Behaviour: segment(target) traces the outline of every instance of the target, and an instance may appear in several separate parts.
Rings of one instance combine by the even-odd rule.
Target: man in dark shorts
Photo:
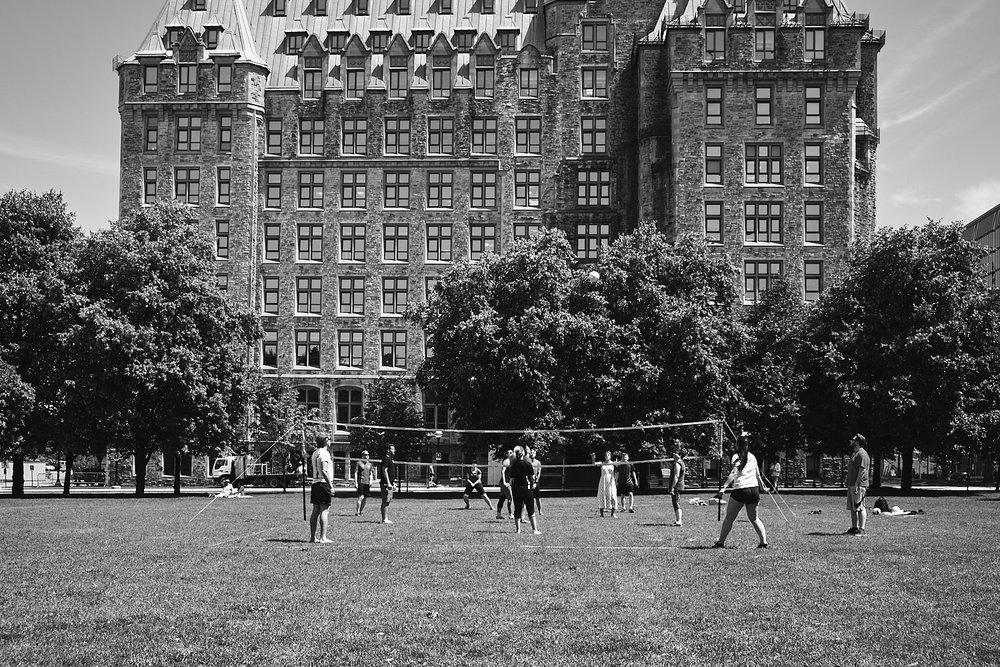
[[[366,450],[361,453],[362,458],[358,463],[356,467],[354,479],[357,490],[356,512],[355,516],[360,517],[363,510],[370,491],[372,472],[373,465],[369,458],[369,452]]]
[[[537,449],[533,449],[529,448],[527,454],[532,464],[534,472],[534,484],[532,488],[532,494],[535,502],[536,512],[538,516],[544,516],[541,508],[540,497],[540,484],[542,464],[538,456]]]
[[[317,526],[320,531],[319,543],[332,543],[327,537],[328,513],[332,499],[332,484],[333,468],[332,459],[327,448],[328,436],[324,434],[316,435],[316,448],[312,455],[312,463],[314,482],[311,488],[311,502],[313,506],[310,522],[310,542],[317,542],[316,538]]]
[[[851,534],[864,536],[866,532],[866,516],[865,499],[867,488],[869,484],[870,458],[864,447],[866,440],[862,434],[856,434],[851,441],[853,453],[848,465],[847,484],[847,503],[852,525],[846,532]]]
[[[391,502],[393,494],[396,490],[395,481],[396,481],[393,457],[395,453],[395,447],[391,444],[387,449],[386,453],[382,460],[380,468],[381,495],[382,499],[381,510],[382,524],[390,524],[394,523],[388,517],[388,509]]]
[[[622,510],[630,513],[634,513],[634,493],[638,486],[637,475],[633,464],[629,462],[629,454],[622,453],[623,462],[618,469],[618,492],[620,496],[620,505]],[[626,497],[629,500],[627,509],[626,507]]]
[[[491,510],[493,510],[493,506],[488,496],[485,491],[482,481],[482,472],[478,465],[474,462],[465,482],[465,490],[463,495],[463,499],[465,503],[465,509],[470,509],[470,498],[474,493],[482,497]]]
[[[534,469],[530,461],[526,460],[524,450],[520,445],[514,448],[514,459],[509,468],[512,496],[513,496],[515,532],[520,533],[521,518],[524,510],[527,509],[528,516],[534,535],[542,534],[537,528],[535,516],[533,498],[531,490],[534,482]]]
[[[675,521],[672,525],[677,527],[682,526],[682,509],[680,505],[680,495],[684,491],[686,468],[683,458],[680,452],[675,450],[673,454],[673,460],[671,464],[669,482],[669,488],[675,517]]]
[[[502,519],[502,510],[505,500],[508,505],[508,519],[511,515],[513,505],[513,501],[510,483],[509,468],[514,459],[514,450],[508,450],[501,464],[500,496],[496,510],[497,512],[496,519]]]

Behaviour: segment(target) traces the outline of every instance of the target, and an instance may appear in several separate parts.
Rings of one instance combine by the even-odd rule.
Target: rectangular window
[[[385,118],[385,153],[388,155],[410,155],[410,118]]]
[[[755,86],[755,110],[756,124],[761,125],[768,125],[772,124],[773,118],[773,87],[769,86]]]
[[[816,244],[824,244],[823,206],[823,202],[806,202],[804,205],[804,239],[805,243]]]
[[[487,14],[493,14],[495,11],[495,0],[482,0],[482,13]]]
[[[495,91],[495,58],[490,55],[476,55],[475,80],[474,84],[475,92],[475,96],[479,98],[493,98]]]
[[[541,172],[538,170],[516,170],[514,175],[515,177],[515,207],[520,208],[534,208],[536,209],[540,207],[540,176]]]
[[[470,261],[476,261],[481,260],[484,254],[496,252],[497,242],[497,228],[495,224],[491,223],[472,223],[469,228],[470,236]]]
[[[434,295],[440,280],[438,277],[429,276],[431,277],[425,277],[425,300],[428,300]]]
[[[390,35],[388,32],[376,31],[370,32],[371,38],[371,47],[373,52],[378,53],[384,53],[388,46]]]
[[[411,10],[411,4],[410,0],[397,0],[396,6],[397,8],[397,12],[402,15],[406,15],[410,14]]]
[[[807,61],[820,61],[825,59],[825,28],[810,28],[806,27],[804,37],[804,59]]]
[[[607,247],[610,243],[610,228],[608,224],[577,224],[576,229],[576,258],[582,260],[597,260],[601,247]]]
[[[285,16],[286,14],[287,0],[273,0],[273,8],[274,16]]]
[[[807,85],[805,88],[805,124],[808,126],[823,126],[823,87],[816,85]]]
[[[452,261],[452,225],[448,223],[427,223],[427,250],[426,261],[441,262],[448,262]]]
[[[365,59],[362,57],[351,57],[346,59],[347,61],[345,69],[346,75],[345,97],[349,99],[359,99],[363,98],[365,92],[367,80]]]
[[[443,14],[451,14],[453,9],[452,6],[452,0],[439,0],[439,12]]]
[[[270,119],[267,121],[266,142],[266,153],[269,155],[280,155],[282,143],[282,119]]]
[[[431,171],[427,173],[427,208],[451,208],[453,205],[453,173],[449,171],[444,172],[440,171]]]
[[[524,98],[534,98],[538,97],[539,91],[539,73],[537,68],[522,68],[518,70],[519,80],[519,97]]]
[[[744,280],[745,284],[744,301],[749,304],[756,303],[764,292],[769,288],[773,280],[780,279],[783,273],[783,265],[781,261],[769,260],[745,260],[744,265]]]
[[[179,65],[178,70],[178,93],[181,94],[197,93],[197,65]]]
[[[276,368],[278,356],[278,331],[273,329],[265,329],[263,333],[262,346],[262,366],[269,368]]]
[[[724,88],[721,86],[706,86],[705,91],[706,114],[706,126],[722,127],[724,124]]]
[[[382,313],[386,315],[403,315],[406,309],[407,304],[408,286],[408,279],[399,277],[384,277],[382,280]]]
[[[381,347],[381,363],[382,367],[386,367],[406,369],[406,361],[407,335],[405,331],[387,331],[383,330],[381,333],[382,342]]]
[[[360,316],[364,314],[365,296],[365,277],[341,277],[339,281],[339,313],[343,315],[356,315]]]
[[[410,205],[410,172],[406,171],[397,172],[388,170],[385,174],[384,189],[384,208],[399,209],[408,209]]]
[[[273,209],[281,209],[281,184],[282,176],[280,172],[266,172],[266,178],[265,207]]]
[[[322,312],[322,277],[296,277],[296,312],[299,314],[307,314],[320,315]]]
[[[363,364],[364,336],[363,331],[355,330],[342,330],[338,332],[338,365],[342,367],[351,368],[362,368]]]
[[[388,93],[390,98],[405,98],[408,93],[409,75],[409,58],[405,55],[389,55],[389,80]]]
[[[577,202],[578,206],[610,206],[610,195],[611,179],[609,170],[593,169],[579,169],[578,174],[578,195]]]
[[[606,23],[582,23],[582,49],[585,51],[591,51],[606,52],[609,50],[608,31],[609,25]]]
[[[387,262],[408,262],[408,257],[409,227],[405,224],[397,224],[385,223],[383,230],[383,259]]]
[[[497,204],[497,172],[493,171],[471,171],[471,207],[478,209],[495,209]]]
[[[782,144],[747,144],[745,148],[745,179],[747,184],[782,184]]]
[[[217,287],[222,291],[228,291],[229,283],[229,278],[228,274],[220,273],[216,275]]]
[[[413,47],[415,51],[423,53],[429,49],[432,32],[421,29],[422,30],[414,30],[412,34],[413,40]]]
[[[321,262],[323,258],[323,226],[320,224],[300,224],[298,227],[298,244],[297,257],[298,261]]]
[[[524,0],[524,9],[525,13],[536,13],[538,9],[538,0]]]
[[[154,94],[158,92],[158,66],[152,65],[143,67],[143,92],[146,94]]]
[[[427,122],[428,133],[427,154],[453,154],[454,150],[454,118],[430,117]]]
[[[515,30],[499,30],[497,33],[497,44],[503,52],[511,52],[517,48],[517,42],[518,32]]]
[[[476,32],[469,30],[456,31],[454,38],[454,45],[457,50],[467,52],[471,50],[476,36]]]
[[[823,184],[823,144],[819,143],[808,143],[804,145],[804,182],[808,184]]]
[[[324,151],[324,120],[318,120],[302,119],[300,122],[300,140],[299,153],[303,155],[322,155]]]
[[[215,226],[216,248],[215,255],[216,259],[229,259],[230,237],[229,235],[230,227],[228,220],[216,220]]]
[[[712,185],[721,185],[725,182],[723,180],[724,168],[724,148],[723,144],[705,144],[705,183]]]
[[[347,118],[343,120],[342,135],[342,153],[346,155],[367,155],[367,119],[363,118]]]
[[[324,84],[323,59],[319,57],[305,57],[303,60],[303,77],[302,82],[303,94],[303,98],[308,99],[318,99],[321,97]]]
[[[232,93],[232,81],[233,69],[232,65],[219,65],[217,72],[217,90],[219,94]]]
[[[585,117],[581,117],[581,152],[584,154],[603,154],[607,152],[607,121],[605,117]]]
[[[452,84],[451,56],[432,56],[431,81],[431,96],[435,98],[448,98],[451,92]]]
[[[755,59],[758,61],[773,60],[775,56],[775,30],[771,28],[763,29],[758,28],[755,32]]]
[[[229,206],[231,202],[231,167],[219,167],[217,170],[217,205],[222,206]]]
[[[541,229],[541,225],[539,223],[530,221],[515,221],[513,225],[513,236],[515,240],[528,239],[533,234]]]
[[[745,202],[745,243],[750,244],[768,243],[777,244],[782,244],[782,204],[778,202]]]
[[[341,186],[341,208],[346,209],[362,209],[366,208],[367,202],[367,194],[366,190],[367,178],[367,172],[343,172]]]
[[[488,154],[495,155],[497,152],[497,118],[473,118],[472,123],[472,153],[477,154]]]
[[[541,137],[542,119],[538,117],[520,117],[515,120],[516,153],[523,154],[541,154]]]
[[[263,277],[263,313],[270,315],[279,315],[279,277]]]
[[[182,116],[177,116],[176,149],[179,152],[199,152],[201,149],[201,116]]]
[[[225,114],[218,117],[219,137],[219,145],[218,150],[222,153],[229,153],[232,149],[232,115]]]
[[[175,198],[183,203],[196,206],[199,202],[200,188],[200,168],[175,168]]]
[[[358,15],[369,15],[369,0],[355,0],[355,10]]]
[[[157,168],[147,168],[144,171],[143,204],[148,205],[156,204],[157,194]]]
[[[264,223],[264,261],[280,261],[280,224],[274,223]]]
[[[819,260],[806,260],[804,263],[804,297],[806,302],[814,302],[819,300],[824,288],[824,279],[823,262]]]
[[[323,172],[299,172],[299,185],[298,208],[303,209],[319,209],[323,208],[324,187],[323,186],[324,176]]]
[[[726,30],[723,28],[713,28],[705,28],[705,56],[706,60],[716,62],[724,61],[726,58]],[[706,19],[714,18],[706,15]]]
[[[340,262],[355,262],[364,263],[366,256],[366,224],[340,224]]]
[[[582,83],[581,96],[584,98],[608,98],[607,68],[601,68],[585,67],[581,69],[581,85]]]
[[[705,202],[705,233],[708,243],[713,244],[722,244],[724,224],[723,215],[724,208],[722,202]]]
[[[328,0],[314,0],[314,12],[316,16],[323,16],[327,15],[328,9]]]
[[[321,332],[318,330],[296,330],[295,334],[296,340],[296,366],[301,367],[316,368],[320,368],[320,342]]]
[[[158,147],[158,118],[155,116],[144,116],[144,150],[147,152],[156,152]]]

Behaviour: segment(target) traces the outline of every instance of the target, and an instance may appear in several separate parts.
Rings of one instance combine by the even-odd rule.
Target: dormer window
[[[456,31],[454,38],[455,47],[460,50],[464,51],[468,51],[472,49],[475,35],[475,32],[467,31]]]
[[[503,30],[498,32],[497,36],[498,46],[505,51],[514,51],[517,47],[517,41],[518,31],[514,30]]]
[[[374,52],[382,53],[388,48],[390,37],[390,33],[380,32],[373,32],[371,36],[371,47]]]
[[[349,35],[345,32],[329,32],[329,46],[331,51],[336,52],[342,52],[346,47]]]
[[[537,13],[538,5],[538,0],[524,0],[525,13]]]
[[[782,11],[785,13],[796,13],[798,8],[798,0],[782,0]]]
[[[755,59],[758,61],[773,60],[775,56],[775,30],[772,28],[758,28],[755,32]]]
[[[432,59],[431,97],[442,98],[450,97],[452,85],[452,59],[450,55],[435,55]]]
[[[406,55],[389,55],[389,80],[388,93],[390,98],[405,98],[408,92],[409,72],[409,57]]]
[[[409,15],[411,11],[410,6],[410,0],[397,0],[397,13],[401,15]]]
[[[287,10],[287,0],[273,0],[273,12],[274,16],[286,16]]]
[[[369,15],[369,0],[355,0],[356,4],[355,3],[356,15]]]
[[[726,57],[726,14],[705,14],[705,56],[707,60],[716,62],[725,61]]]
[[[495,11],[495,0],[482,0],[482,13],[487,14],[493,14]]]
[[[192,7],[193,11],[206,11],[206,0],[193,0]]]
[[[485,54],[477,54],[475,57],[475,69],[474,92],[476,98],[493,98],[495,90],[495,60],[494,56]]]
[[[453,6],[452,0],[439,0],[439,13],[444,14],[451,14],[453,10],[452,4]]]
[[[431,36],[431,32],[420,31],[420,32],[415,31],[413,34],[413,48],[417,51],[424,52],[428,50],[430,46]]]
[[[204,38],[206,49],[211,50],[218,48],[218,44],[221,31],[219,28],[206,28]]]
[[[746,0],[733,0],[733,9],[735,13],[741,13],[741,14],[746,12]]]
[[[167,47],[172,48],[174,44],[178,44],[180,42],[181,36],[183,32],[183,28],[168,28],[166,35],[166,43]]]
[[[348,99],[359,99],[363,98],[366,87],[366,58],[363,56],[350,56],[345,59],[346,85],[345,94]]]
[[[328,0],[314,0],[314,14],[317,16],[326,16],[328,11],[327,4],[328,6]]]
[[[287,47],[286,51],[288,55],[299,55],[302,51],[304,44],[306,35],[301,33],[291,33],[287,35]]]
[[[303,98],[308,99],[320,99],[323,87],[323,59],[320,57],[305,57],[303,60]]]
[[[826,15],[822,13],[810,13],[806,15],[806,24],[804,38],[804,59],[807,61],[817,61],[825,59],[825,37]]]

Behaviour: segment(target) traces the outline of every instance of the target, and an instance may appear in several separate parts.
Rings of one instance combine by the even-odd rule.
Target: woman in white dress
[[[604,518],[606,509],[611,511],[611,517],[617,518],[616,512],[617,502],[617,491],[615,479],[615,467],[610,451],[605,451],[603,462],[597,463],[596,456],[592,453],[591,455],[594,465],[599,465],[601,470],[597,497],[600,514]]]

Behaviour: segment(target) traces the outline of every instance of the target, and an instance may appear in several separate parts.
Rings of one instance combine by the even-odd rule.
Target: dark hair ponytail
[[[737,441],[739,456],[739,462],[738,467],[741,472],[743,470],[748,461],[749,439],[746,435],[740,435]]]

